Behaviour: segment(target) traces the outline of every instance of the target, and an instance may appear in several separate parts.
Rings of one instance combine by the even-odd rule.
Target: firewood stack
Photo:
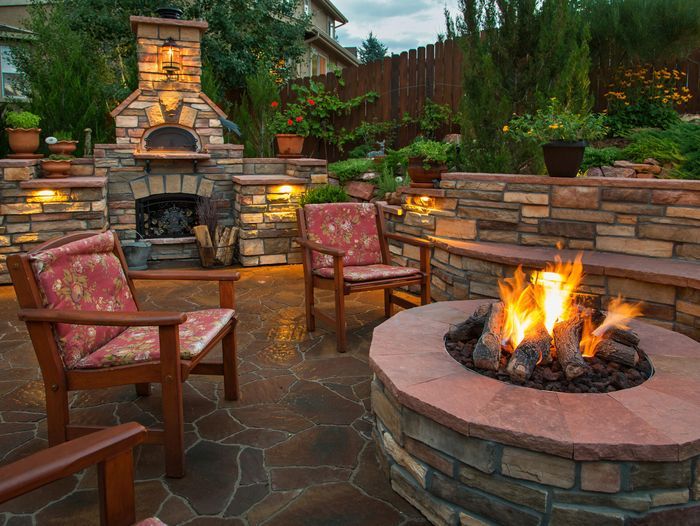
[[[552,337],[542,323],[530,329],[517,347],[510,353],[503,347],[504,341],[503,335],[505,315],[503,302],[495,302],[481,307],[465,321],[453,327],[446,335],[446,342],[463,342],[469,340],[477,340],[471,356],[475,368],[500,373],[506,373],[514,383],[522,384],[529,381],[538,365],[546,366],[557,360],[567,380],[572,381],[590,372],[589,360],[582,355],[581,342],[585,317],[589,316],[593,322],[599,324],[605,317],[602,312],[589,309],[579,309],[579,315],[571,319],[554,324]],[[611,362],[633,368],[640,362],[640,356],[638,346],[640,341],[635,331],[612,327],[599,336],[594,348],[595,357],[605,362]],[[502,359],[502,354],[507,355],[507,362]]]

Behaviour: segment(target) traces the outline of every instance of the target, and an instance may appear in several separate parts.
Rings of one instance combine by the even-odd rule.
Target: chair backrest
[[[27,257],[32,269],[43,307],[51,309],[93,311],[138,311],[137,307],[121,261],[115,252],[116,237],[113,232],[107,231],[65,243],[49,242],[47,248],[29,253]],[[65,367],[72,368],[82,359],[124,331],[126,327],[72,325],[59,323],[54,325],[54,333]]]
[[[342,262],[347,266],[358,266],[382,263],[382,254],[377,222],[377,208],[375,204],[369,203],[328,203],[326,204],[309,204],[304,207],[304,214],[306,222],[306,233],[309,240],[331,247],[341,249],[346,252]],[[333,267],[333,257],[313,251],[312,256],[312,269]]]

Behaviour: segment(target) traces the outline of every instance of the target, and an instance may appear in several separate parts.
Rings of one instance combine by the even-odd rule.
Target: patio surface
[[[341,355],[335,351],[335,335],[320,325],[314,334],[307,334],[304,324],[302,267],[296,266],[243,269],[236,289],[239,320],[237,335],[243,398],[237,402],[224,402],[220,377],[192,376],[184,388],[187,477],[180,479],[165,479],[162,448],[151,444],[136,449],[136,492],[137,520],[155,515],[168,524],[225,525],[319,525],[408,526],[428,524],[415,509],[394,493],[376,460],[369,410],[370,376],[367,359],[373,328],[383,321],[382,292],[363,293],[347,297],[348,353]],[[0,287],[0,463],[4,464],[46,447],[43,390],[35,355],[23,323],[17,322],[13,287]],[[98,524],[95,472],[91,469],[0,506],[0,525]],[[72,422],[108,425],[132,420],[152,426],[160,417],[160,391],[156,385],[150,397],[137,397],[132,386],[78,393],[73,397]],[[186,282],[140,282],[138,294],[145,308],[164,310],[192,310],[218,306],[217,284]],[[330,295],[325,295],[322,307],[331,308]]]

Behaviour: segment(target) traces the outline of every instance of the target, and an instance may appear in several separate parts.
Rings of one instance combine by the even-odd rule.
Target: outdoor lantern
[[[176,78],[181,68],[181,50],[175,41],[169,37],[164,43],[161,49],[161,67],[168,79]]]

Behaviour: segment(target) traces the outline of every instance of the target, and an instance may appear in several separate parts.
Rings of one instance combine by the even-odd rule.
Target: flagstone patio
[[[347,300],[349,352],[341,356],[335,351],[335,336],[321,327],[312,336],[306,332],[303,317],[303,279],[300,265],[245,269],[237,286],[238,340],[243,398],[237,402],[225,402],[219,377],[192,377],[184,389],[188,473],[184,479],[164,479],[161,447],[146,445],[136,451],[136,485],[137,519],[156,516],[168,524],[226,525],[319,525],[410,526],[427,523],[419,513],[394,492],[376,460],[369,412],[370,376],[368,353],[373,328],[383,320],[382,292],[360,293]],[[47,447],[43,390],[34,352],[24,327],[16,318],[16,304],[12,286],[0,287],[0,463],[6,463]],[[0,506],[0,525],[98,524],[95,472],[89,470]],[[137,397],[132,386],[74,395],[72,417],[75,422],[110,425],[134,420],[150,426],[159,420],[160,394],[157,385],[150,397]],[[140,296],[147,309],[188,310],[217,306],[216,285],[185,282],[140,283]]]

